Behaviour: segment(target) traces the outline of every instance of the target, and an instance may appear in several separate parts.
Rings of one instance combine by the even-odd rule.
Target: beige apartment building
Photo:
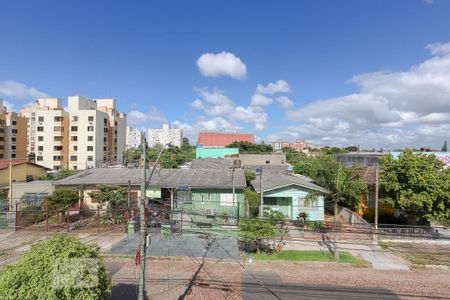
[[[29,153],[35,153],[36,162],[55,171],[65,168],[77,170],[82,170],[106,164],[118,164],[122,163],[125,140],[126,114],[116,112],[116,99],[102,99],[92,100],[79,96],[69,96],[67,112],[63,107],[61,99],[54,98],[38,99],[35,105],[23,109],[22,114],[29,117],[28,127]]]
[[[3,99],[0,99],[0,159],[27,159],[27,119],[14,112],[8,112],[3,105]]]

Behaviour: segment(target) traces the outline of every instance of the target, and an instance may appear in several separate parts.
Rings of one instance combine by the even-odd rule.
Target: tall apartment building
[[[40,164],[54,170],[65,168],[80,170],[100,165],[104,163],[113,164],[121,163],[123,159],[122,155],[125,147],[125,132],[126,118],[125,114],[116,112],[116,99],[105,99],[91,100],[78,96],[70,96],[68,100],[68,111],[64,110],[61,99],[52,98],[38,99],[35,105],[27,107],[22,110],[23,114],[29,116],[28,129],[29,153],[35,153],[36,161]]]
[[[132,149],[139,148],[142,143],[143,143],[145,136],[144,137],[144,132],[135,128],[131,126],[127,126],[126,129],[126,149]]]
[[[200,132],[198,138],[198,144],[204,147],[224,147],[236,141],[239,142],[246,142],[255,143],[255,135],[253,134],[236,133],[214,132]]]
[[[305,152],[306,150],[306,145],[305,141],[301,140],[296,140],[295,142],[291,143],[284,141],[276,141],[272,142],[272,146],[273,150],[278,151],[276,150],[281,150],[284,148],[290,147],[291,148],[297,151],[301,152]]]
[[[171,144],[177,147],[181,147],[183,138],[183,133],[182,129],[178,128],[170,128],[170,124],[163,124],[162,129],[148,129],[148,142],[150,147],[155,146],[159,144],[162,145]]]
[[[69,148],[68,154],[69,158],[69,169],[79,169],[77,170],[95,167],[104,164],[121,164],[123,160],[123,152],[125,148],[126,115],[116,111],[116,99],[100,99],[92,100],[79,96],[70,96],[68,99],[68,112],[70,117]]]
[[[14,112],[8,112],[3,105],[3,99],[0,99],[0,159],[26,159],[27,157],[26,149],[27,141],[27,119]]]

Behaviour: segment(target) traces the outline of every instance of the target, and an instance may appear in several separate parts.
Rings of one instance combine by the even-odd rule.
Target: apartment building
[[[38,99],[35,105],[24,108],[21,113],[29,117],[28,126],[28,153],[35,153],[36,162],[55,171],[65,168],[80,170],[106,164],[120,164],[123,159],[123,152],[125,148],[125,137],[126,115],[116,111],[116,99],[102,99],[92,100],[79,96],[69,96],[68,101],[68,110],[64,110],[61,99],[54,98]]]
[[[171,144],[177,147],[181,147],[183,138],[183,133],[182,129],[178,128],[171,128],[169,124],[165,123],[162,127],[162,129],[148,129],[148,142],[150,147],[158,145],[162,145]]]
[[[0,159],[26,159],[27,157],[26,146],[27,148],[27,119],[24,117],[14,112],[8,112],[4,106],[3,99],[0,99]]]
[[[273,150],[276,151],[282,150],[283,148],[287,148],[289,147],[299,152],[305,152],[306,150],[306,145],[305,141],[301,140],[296,140],[295,142],[291,143],[290,143],[286,141],[278,141],[271,142]]]
[[[200,132],[198,136],[198,144],[204,147],[225,147],[234,142],[246,142],[255,143],[255,135],[246,133],[237,133],[215,132]]]
[[[123,160],[123,152],[125,149],[126,115],[116,111],[116,99],[102,99],[90,100],[84,97],[78,96],[70,96],[68,99],[68,111],[70,118],[69,143],[69,169],[80,170],[100,166],[104,164],[121,164]]]
[[[140,146],[143,142],[145,138],[144,133],[143,131],[137,129],[132,127],[133,126],[127,126],[126,129],[126,149],[132,149],[139,148]]]

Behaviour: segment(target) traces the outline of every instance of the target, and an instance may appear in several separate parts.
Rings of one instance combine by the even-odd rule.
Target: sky
[[[4,99],[7,107],[16,111],[40,97],[57,97],[65,100],[71,95],[81,95],[90,98],[117,98],[119,110],[127,113],[129,124],[139,128],[159,127],[163,121],[182,128],[186,136],[194,143],[200,130],[213,130],[255,133],[258,141],[270,142],[277,139],[292,141],[300,139],[317,146],[339,146],[358,145],[362,148],[434,147],[439,149],[450,136],[450,0],[351,0],[233,1],[185,1],[31,1],[0,1],[0,98]]]

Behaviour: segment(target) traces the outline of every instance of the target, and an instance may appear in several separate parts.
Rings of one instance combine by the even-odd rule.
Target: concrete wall
[[[13,166],[13,181],[20,182],[25,182],[26,180],[26,176],[29,175],[33,176],[34,179],[37,179],[46,177],[47,173],[47,169],[37,167],[31,164],[27,164],[25,163],[19,165]],[[9,182],[9,168],[4,169],[0,170],[0,185],[3,184],[8,184]]]
[[[196,151],[196,158],[224,158],[229,155],[235,155],[239,154],[239,149],[237,148],[204,148],[200,146],[197,146]]]
[[[285,165],[287,164],[286,160],[286,156],[287,155],[279,153],[281,154],[240,154],[239,157],[241,161],[241,165],[245,166],[248,165]]]

